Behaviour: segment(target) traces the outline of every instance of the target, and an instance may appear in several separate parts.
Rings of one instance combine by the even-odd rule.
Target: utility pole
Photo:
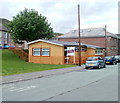
[[[81,66],[81,43],[80,30],[80,9],[79,11],[80,6],[78,4],[78,29],[79,41],[78,39],[79,45],[79,49],[78,53],[79,59],[78,57],[79,61],[79,64],[77,65]]]
[[[107,35],[106,30],[107,26],[105,24],[105,56],[107,56]]]

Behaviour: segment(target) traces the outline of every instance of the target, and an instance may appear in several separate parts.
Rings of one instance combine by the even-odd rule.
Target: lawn
[[[76,65],[67,65],[69,64],[63,65],[55,65],[47,64],[43,64],[29,63],[24,61],[20,59],[19,58],[19,57],[12,52],[8,50],[4,50],[0,50],[0,52],[2,51],[2,73],[3,77],[5,75],[11,75],[16,74],[27,73],[41,71],[56,69],[63,68],[72,67]]]

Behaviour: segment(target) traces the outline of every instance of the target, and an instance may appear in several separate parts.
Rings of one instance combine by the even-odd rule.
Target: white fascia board
[[[40,42],[44,42],[56,45],[63,46],[64,46],[64,45],[52,42],[45,40],[40,39],[38,40],[37,40],[27,43],[28,45],[38,42],[42,41]]]
[[[90,48],[95,49],[97,48],[87,46],[87,48]]]

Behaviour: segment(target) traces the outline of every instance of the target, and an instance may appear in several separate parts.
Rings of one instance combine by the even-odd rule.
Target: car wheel
[[[106,68],[106,64],[104,64],[103,68]]]
[[[115,65],[117,63],[114,62],[111,64]]]

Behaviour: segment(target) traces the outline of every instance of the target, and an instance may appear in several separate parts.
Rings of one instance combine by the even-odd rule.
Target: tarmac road
[[[118,101],[118,65],[107,65],[107,68],[91,70],[87,70],[83,69],[75,71],[62,74],[58,75],[54,75],[41,78],[18,82],[7,84],[2,85],[2,100],[5,101]]]

